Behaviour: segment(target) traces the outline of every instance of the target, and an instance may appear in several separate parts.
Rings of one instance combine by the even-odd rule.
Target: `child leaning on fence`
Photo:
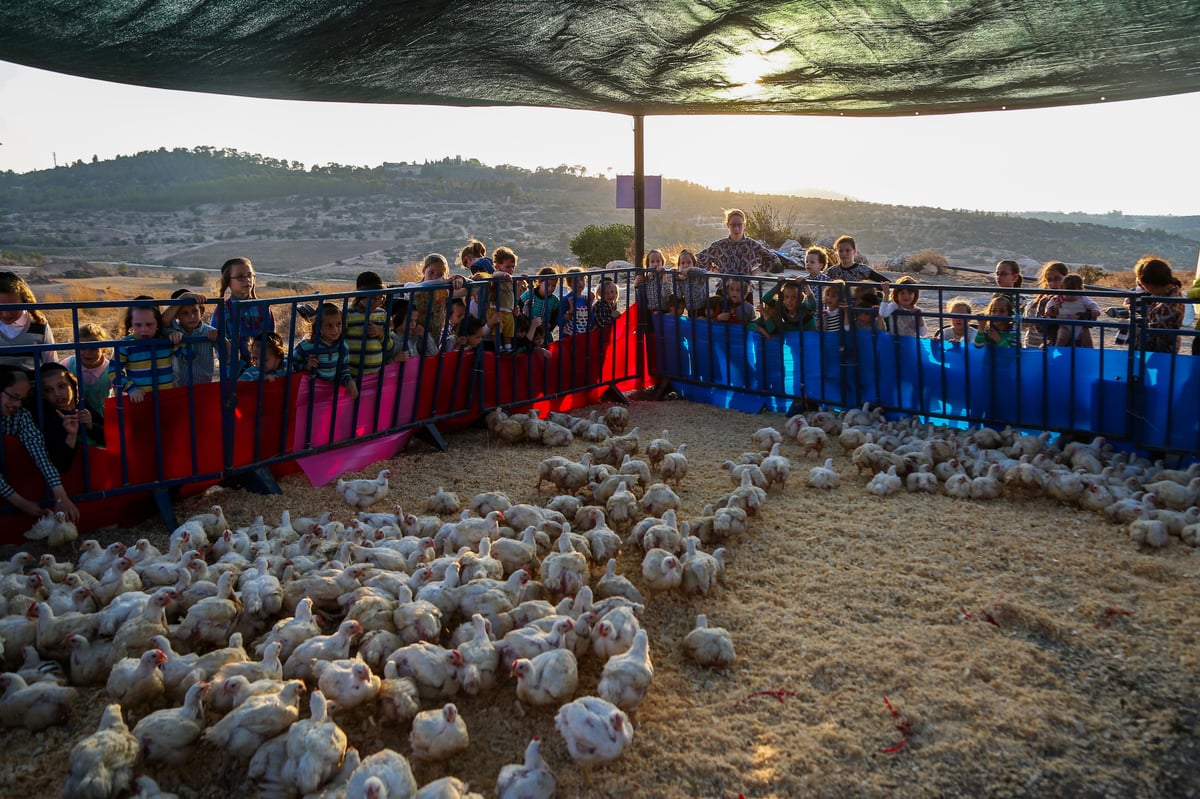
[[[891,289],[889,300],[880,304],[879,315],[884,319],[888,330],[894,335],[922,337],[928,335],[922,312],[917,306],[920,291],[915,287],[916,281],[912,276],[906,275],[899,278]],[[885,294],[889,293],[886,281],[883,285]]]
[[[1141,258],[1134,267],[1134,274],[1139,287],[1152,297],[1151,301],[1143,302],[1145,329],[1134,328],[1141,336],[1135,343],[1137,349],[1150,352],[1177,353],[1179,345],[1178,331],[1182,324],[1185,312],[1184,303],[1161,300],[1182,297],[1180,281],[1175,278],[1167,260],[1147,254]]]
[[[0,312],[0,365],[20,366],[31,377],[35,366],[35,355],[27,347],[55,343],[53,331],[45,315],[37,309],[29,310],[9,309]],[[35,304],[37,300],[25,280],[12,271],[0,271],[0,304]],[[36,361],[40,363],[53,360],[54,352],[37,353]]]
[[[162,313],[167,332],[177,331],[184,340],[174,353],[175,386],[196,385],[213,382],[216,363],[215,342],[219,336],[216,328],[204,322],[203,317],[206,298],[201,294],[185,289],[179,289],[172,294],[170,298],[188,300],[186,304],[169,306]],[[188,341],[190,337],[204,340]]]
[[[1100,307],[1092,298],[1085,295],[1074,295],[1056,294],[1046,307],[1047,315],[1060,320],[1096,320],[1100,314]],[[1062,324],[1057,327],[1055,345],[1062,347],[1071,347],[1075,346],[1091,348],[1093,344],[1090,327],[1079,324]],[[1084,284],[1082,277],[1077,274],[1069,274],[1062,279],[1061,287],[1066,290],[1077,291],[1083,290]]]
[[[983,316],[979,319],[978,330],[974,342],[976,347],[1014,348],[1020,346],[1020,330],[1014,323],[1015,308],[1013,299],[1008,295],[999,293],[992,296]]]
[[[601,280],[597,293],[597,298],[592,307],[591,312],[592,325],[598,329],[605,329],[612,326],[620,312],[618,308],[619,289],[616,283],[610,277],[606,277]]]
[[[278,378],[287,376],[288,370],[287,353],[281,337],[275,332],[264,334],[253,342],[251,349],[252,365],[246,368],[239,377],[239,381],[262,381],[271,382]]]
[[[539,329],[543,331],[546,343],[553,340],[553,332],[559,322],[560,299],[557,294],[558,280],[557,273],[553,267],[545,266],[538,270],[537,279],[533,281],[533,287],[521,294],[520,301],[523,316],[531,320],[536,318],[540,320]]]
[[[313,328],[308,337],[300,341],[293,349],[290,360],[292,371],[310,372],[316,379],[342,385],[351,397],[358,397],[358,389],[348,368],[349,350],[342,336],[342,313],[335,304],[326,302],[320,305],[317,316],[313,321]]]
[[[276,331],[275,322],[269,305],[239,305],[236,321],[234,317],[233,300],[245,301],[258,298],[255,289],[256,274],[249,258],[240,257],[227,260],[222,266],[218,290],[220,301],[213,315],[212,325],[226,342],[227,354],[235,354],[242,366],[226,370],[231,374],[237,374],[250,363],[250,343],[263,333]],[[237,329],[237,341],[234,342],[235,322]],[[233,364],[232,358],[226,362]]]
[[[431,355],[439,351],[441,343],[446,335],[453,335],[453,331],[446,328],[447,305],[451,297],[452,284],[447,278],[449,270],[447,259],[439,253],[429,253],[424,260],[422,270],[422,281],[406,283],[405,288],[415,289],[408,296],[413,318],[410,323],[410,335],[414,336],[416,355]]]
[[[674,281],[666,269],[666,262],[662,252],[656,249],[652,249],[645,254],[644,267],[635,280],[635,286],[639,291],[639,296],[643,297],[648,311],[656,314],[669,311],[672,305],[671,300],[673,295]]]
[[[570,267],[565,274],[564,283],[569,289],[560,299],[560,328],[562,337],[586,333],[590,327],[589,311],[592,303],[588,283],[588,278],[584,269],[580,267]]]
[[[677,296],[682,296],[686,304],[688,315],[693,318],[705,318],[710,294],[709,278],[710,272],[699,266],[691,250],[683,249],[678,253],[676,274],[671,275],[674,281],[673,293]]]
[[[954,344],[959,344],[965,342],[973,342],[979,330],[974,325],[970,325],[966,315],[974,314],[974,309],[970,301],[962,296],[950,299],[945,310],[949,313],[959,316],[947,318],[949,323],[933,333],[933,339]]]
[[[101,347],[79,348],[78,355],[73,354],[60,361],[78,380],[84,405],[92,415],[93,425],[88,434],[100,445],[104,446],[104,411],[105,399],[111,394],[112,374],[108,368],[110,361],[107,348]],[[100,325],[94,323],[80,325],[78,338],[79,342],[101,342],[110,337]]]
[[[391,358],[392,342],[388,329],[387,311],[384,307],[387,298],[382,292],[384,285],[380,276],[371,270],[358,275],[356,281],[356,291],[381,291],[367,297],[355,297],[346,309],[344,322],[345,330],[345,343],[349,354],[348,368],[355,380],[366,374],[375,374],[381,370],[385,359]]]
[[[164,331],[161,311],[150,296],[142,295],[135,298],[135,304],[126,308],[122,326],[123,337],[115,348],[115,354],[110,364],[114,393],[127,395],[132,403],[140,403],[150,391],[174,388],[174,354],[182,338],[180,331]]]

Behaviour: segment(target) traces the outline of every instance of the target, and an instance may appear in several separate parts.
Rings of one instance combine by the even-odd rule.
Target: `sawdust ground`
[[[456,699],[474,744],[446,767],[415,767],[420,783],[453,773],[489,797],[501,765],[519,760],[529,737],[540,734],[562,797],[1027,796],[1191,796],[1200,794],[1200,761],[1197,740],[1199,634],[1196,552],[1175,540],[1163,551],[1139,552],[1123,530],[1094,515],[1047,500],[979,502],[905,494],[885,499],[870,496],[842,453],[832,453],[843,476],[840,488],[826,492],[804,487],[808,469],[818,462],[785,443],[783,453],[793,459],[793,480],[785,490],[775,490],[745,539],[732,543],[726,589],[702,599],[670,594],[652,599],[642,621],[649,633],[656,680],[638,715],[634,745],[619,761],[596,770],[589,789],[553,727],[553,711],[523,709],[507,680],[490,697]],[[395,470],[393,498],[419,513],[425,498],[441,485],[465,500],[480,490],[504,489],[514,501],[546,500],[532,489],[538,461],[555,452],[536,446],[503,447],[479,427],[451,435],[445,455],[417,442],[388,464]],[[752,448],[748,434],[764,425],[784,426],[782,415],[751,416],[682,402],[634,403],[630,413],[645,443],[667,428],[674,443],[687,442],[690,471],[681,489],[685,519],[731,488],[720,462]],[[84,696],[75,725],[35,734],[6,730],[0,796],[59,795],[71,743],[93,730],[106,699],[101,690]],[[284,507],[304,516],[346,508],[331,487],[313,489],[301,475],[283,480],[283,498],[220,489],[177,507],[181,519],[219,501],[233,524],[247,524],[260,512],[273,522]],[[242,774],[218,774],[219,753],[204,745],[187,768],[152,772],[164,788],[186,797],[250,796]],[[699,611],[734,634],[739,662],[724,672],[701,669],[682,658],[681,644]],[[345,720],[350,740],[365,755],[387,745],[407,754],[407,728],[380,727],[361,716]],[[101,539],[166,536],[159,521],[107,534]],[[601,666],[588,659],[581,666],[580,694],[594,690]],[[641,586],[640,559],[625,550],[619,570]],[[578,441],[559,453],[579,456],[586,445]]]

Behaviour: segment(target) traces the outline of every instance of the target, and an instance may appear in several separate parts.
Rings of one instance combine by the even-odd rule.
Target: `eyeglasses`
[[[231,275],[230,278],[231,280],[235,280],[243,282],[254,282],[254,275],[250,274],[244,275]]]
[[[745,225],[745,223],[740,223],[730,222],[727,223],[728,227],[733,228],[743,228]]]
[[[14,402],[21,403],[25,401],[26,397],[24,396],[16,395],[5,388],[2,392],[7,398]]]

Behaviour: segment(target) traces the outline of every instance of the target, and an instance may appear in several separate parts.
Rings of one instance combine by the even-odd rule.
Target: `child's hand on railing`
[[[127,392],[131,402],[135,404],[142,402],[145,398],[145,391],[138,387],[134,387]]]
[[[173,345],[178,345],[182,340],[183,336],[182,332],[176,330],[172,330],[167,333],[167,337]]]

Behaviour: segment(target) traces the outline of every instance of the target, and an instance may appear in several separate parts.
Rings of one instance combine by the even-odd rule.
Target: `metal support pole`
[[[635,232],[634,251],[634,265],[639,267],[644,263],[645,241],[645,180],[644,157],[644,117],[636,114],[633,118],[634,122],[634,225]]]

